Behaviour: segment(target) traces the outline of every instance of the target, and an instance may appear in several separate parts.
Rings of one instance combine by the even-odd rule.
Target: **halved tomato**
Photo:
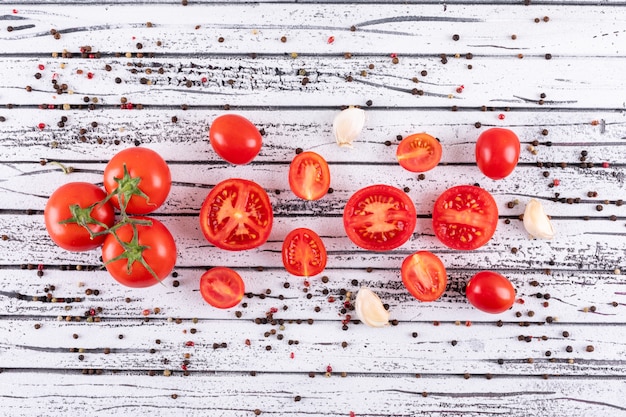
[[[447,283],[447,276],[445,267],[439,257],[428,251],[419,251],[405,258],[402,264],[401,271],[401,275],[403,283],[409,292],[417,299],[421,301],[433,301],[437,299],[444,293]]]
[[[473,250],[487,243],[495,232],[498,220],[498,210],[496,202],[489,192],[477,186],[463,185],[450,188],[440,195],[436,201],[433,210],[433,226],[435,234],[443,244],[451,248],[461,250]]]
[[[283,263],[287,271],[294,275],[307,277],[317,275],[323,271],[327,262],[327,253],[323,242],[317,233],[307,228],[298,228],[291,231],[285,238],[282,248],[282,257]]]
[[[382,251],[391,250],[403,244],[411,237],[416,225],[416,210],[414,204],[405,192],[392,186],[380,184],[363,188],[355,193],[346,204],[343,215],[344,228],[351,241],[364,249]]]
[[[426,133],[416,133],[408,136],[401,141],[396,151],[396,157],[400,165],[407,170],[413,172],[425,172],[434,168],[438,164],[441,159],[442,153],[442,147],[439,141],[434,137]]]
[[[327,194],[330,184],[330,173],[328,165],[324,158],[315,152],[306,151],[296,155],[292,160],[289,171],[289,185],[294,194],[299,197],[306,200],[316,200],[320,199]]]
[[[203,202],[200,213],[200,224],[204,235],[209,242],[220,248],[233,251],[251,249],[259,246],[266,242],[270,234],[273,222],[273,213],[271,204],[268,196],[264,189],[256,183],[248,180],[233,178],[221,182],[214,187]]]
[[[244,283],[240,275],[235,271],[226,267],[215,267],[202,274],[200,281],[200,291],[203,298],[206,302],[215,307],[224,309],[236,306],[243,299],[245,288]]]

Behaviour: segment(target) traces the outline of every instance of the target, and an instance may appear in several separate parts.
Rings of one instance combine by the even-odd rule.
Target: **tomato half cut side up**
[[[433,301],[439,298],[445,291],[447,284],[447,275],[445,267],[442,261],[434,254],[428,251],[419,251],[405,258],[402,264],[401,271],[402,282],[407,289],[416,299],[426,302]]]
[[[314,152],[309,151],[298,154],[294,157],[290,165],[289,174],[289,184],[293,193],[300,198],[307,200],[319,200],[327,194],[330,184],[330,173],[328,165],[325,159],[320,155]]]
[[[384,251],[390,250],[402,245],[411,237],[416,225],[416,209],[410,198],[404,191],[389,185],[380,184],[363,188],[355,193],[348,201],[345,207],[343,215],[344,228],[350,240],[358,246],[367,250]]]
[[[298,228],[291,231],[285,238],[282,248],[282,258],[285,269],[292,275],[308,277],[320,274],[325,268],[327,261],[327,252],[323,242],[317,233],[307,228]]]
[[[488,242],[495,232],[498,221],[498,210],[496,202],[489,192],[479,187],[470,185],[463,185],[450,188],[440,195],[436,201],[433,210],[433,223],[434,233],[443,244],[453,249],[462,250],[472,250],[482,246]]]
[[[244,281],[238,273],[231,268],[223,267],[215,267],[202,274],[200,281],[200,292],[203,298],[206,302],[214,307],[224,309],[230,308],[236,306],[242,299],[244,295],[245,289]]]
[[[439,141],[434,137],[426,133],[416,133],[408,136],[401,141],[396,151],[396,157],[400,165],[405,169],[412,172],[425,172],[431,170],[440,162],[442,155],[442,147]]]
[[[273,222],[273,211],[268,195],[262,187],[255,182],[243,179],[232,178],[221,182],[212,189],[203,203],[200,213],[200,223],[202,231],[207,240],[219,248],[234,251],[251,249],[266,243],[271,231]]]

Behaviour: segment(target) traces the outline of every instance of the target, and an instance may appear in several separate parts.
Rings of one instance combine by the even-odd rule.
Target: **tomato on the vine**
[[[434,137],[426,133],[416,133],[408,136],[401,141],[396,151],[396,157],[400,165],[407,170],[413,172],[425,172],[434,168],[440,162],[442,155],[442,147],[439,141]]]
[[[327,262],[327,252],[324,244],[318,234],[311,230],[306,228],[298,228],[291,231],[285,238],[282,247],[282,257],[283,263],[287,271],[294,275],[307,277],[317,275],[323,271]]]
[[[74,182],[63,185],[53,192],[44,208],[44,218],[47,231],[53,241],[61,248],[72,251],[85,251],[93,249],[101,245],[105,239],[105,235],[100,233],[104,232],[114,224],[115,215],[113,206],[108,202],[103,202],[107,194],[100,188],[93,184],[84,182]]]
[[[130,222],[125,224],[109,233],[104,242],[102,250],[102,258],[106,268],[113,278],[122,284],[131,287],[147,287],[159,283],[171,272],[175,265],[177,256],[174,238],[165,225],[156,219],[138,216],[129,218]]]
[[[299,197],[306,200],[319,200],[327,194],[330,184],[330,173],[328,165],[324,158],[315,152],[307,151],[296,155],[291,162],[289,172],[289,185],[294,194]]]
[[[437,299],[444,293],[447,283],[447,275],[445,267],[439,257],[428,251],[419,251],[405,258],[402,264],[401,269],[401,275],[403,283],[409,292],[417,299],[421,301],[433,301]]]
[[[273,210],[268,195],[262,187],[254,182],[243,179],[232,178],[222,181],[211,190],[202,205],[199,218],[202,231],[208,241],[219,248],[233,251],[255,248],[266,242],[270,234],[273,222]]]
[[[483,174],[492,179],[496,180],[504,178],[512,173],[518,162],[520,151],[520,142],[516,134],[512,130],[501,128],[492,128],[481,133],[476,143],[475,153],[477,165]]]
[[[245,289],[244,281],[238,273],[231,268],[223,267],[214,267],[207,271],[201,276],[200,283],[200,292],[203,298],[206,302],[214,307],[224,309],[230,308],[236,306],[242,299],[244,295]]]
[[[104,186],[108,194],[114,194],[110,201],[120,209],[120,197],[122,201],[122,206],[126,205],[125,210],[127,214],[145,214],[153,212],[163,204],[169,193],[171,186],[171,176],[169,168],[164,159],[156,152],[148,148],[136,147],[123,150],[112,157],[104,171]]]
[[[343,215],[344,228],[351,241],[360,247],[369,250],[384,251],[393,249],[405,243],[411,236],[415,228],[417,219],[415,206],[408,195],[404,191],[389,185],[380,184],[366,187],[353,194],[346,204]]]
[[[461,250],[473,250],[487,243],[495,232],[498,220],[498,210],[496,202],[489,192],[477,186],[463,185],[450,188],[442,193],[435,202],[432,214],[434,233],[443,244],[451,248]]]
[[[255,125],[243,116],[232,114],[226,114],[216,118],[211,125],[209,131],[209,139],[212,146],[216,153],[225,160],[234,164],[246,164],[252,161],[256,157],[260,150],[262,145],[262,138],[261,134]]]
[[[466,297],[473,306],[480,310],[490,313],[495,314],[503,312],[511,308],[515,300],[516,292],[514,287],[510,281],[501,274],[491,271],[481,271],[473,276],[468,283],[466,289]]]

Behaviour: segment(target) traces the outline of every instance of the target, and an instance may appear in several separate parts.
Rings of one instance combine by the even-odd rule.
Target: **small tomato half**
[[[425,172],[431,170],[440,162],[442,155],[442,147],[439,141],[434,137],[426,133],[416,133],[408,136],[401,141],[396,151],[396,157],[400,165],[405,169],[412,172]]]
[[[307,228],[298,228],[293,230],[285,237],[282,248],[282,256],[283,264],[288,272],[294,275],[307,277],[317,275],[323,271],[327,262],[327,252],[323,242],[317,233]]]
[[[307,200],[318,200],[326,195],[330,186],[330,172],[328,164],[322,156],[314,152],[308,151],[296,155],[291,162],[288,176],[290,188],[294,194],[300,198]]]
[[[206,302],[214,307],[224,309],[230,308],[236,306],[242,299],[244,295],[245,289],[244,281],[238,273],[231,268],[223,267],[215,267],[202,274],[200,281],[200,292],[203,298]]]
[[[447,275],[445,267],[439,257],[428,251],[419,251],[405,258],[402,264],[401,271],[402,280],[404,285],[411,294],[417,299],[421,301],[433,301],[439,298],[445,291],[447,284]]]

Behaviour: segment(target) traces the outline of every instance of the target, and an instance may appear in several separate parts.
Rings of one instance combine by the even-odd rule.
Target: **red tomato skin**
[[[443,263],[438,256],[428,251],[420,251],[408,256],[403,262],[401,268],[401,276],[404,285],[411,294],[417,299],[424,302],[429,302],[440,298],[445,291],[447,284],[447,275],[445,267]]]
[[[124,165],[126,165],[129,175],[134,178],[141,178],[138,187],[149,197],[149,201],[139,195],[132,196],[125,211],[129,214],[147,214],[156,210],[165,202],[171,187],[171,174],[168,166],[164,159],[156,152],[150,149],[141,147],[136,147],[123,150],[112,157],[104,171],[104,185],[107,193],[111,194],[118,186],[115,178],[120,179],[124,177]],[[120,208],[118,200],[115,195],[110,200],[116,208]]]
[[[227,309],[236,306],[243,298],[245,291],[245,285],[243,280],[239,274],[231,268],[223,267],[214,267],[207,271],[201,276],[200,283],[200,291],[201,295],[206,302],[216,308]]]
[[[492,271],[481,271],[473,276],[468,283],[466,289],[466,297],[473,306],[482,311],[493,314],[499,314],[511,308],[515,300],[516,292],[512,284],[507,278],[500,274]]]
[[[44,210],[44,218],[47,231],[52,240],[61,248],[71,251],[87,251],[101,246],[105,239],[105,235],[98,236],[92,239],[85,228],[75,223],[63,224],[58,223],[72,217],[69,206],[77,203],[81,208],[86,208],[97,202],[105,199],[106,193],[99,187],[93,184],[84,182],[72,182],[59,187],[50,197]],[[94,219],[111,227],[114,223],[115,215],[113,206],[108,202],[94,207],[91,214]],[[103,227],[91,224],[90,229],[95,233],[105,231]]]
[[[228,162],[239,165],[249,164],[259,153],[262,145],[262,137],[259,131],[255,125],[243,116],[232,114],[226,114],[216,118],[211,125],[209,131],[209,140],[215,152],[222,158]]]
[[[518,163],[520,152],[520,141],[516,134],[511,130],[502,128],[492,128],[481,133],[476,143],[475,154],[478,167],[485,176],[495,180],[503,179],[512,173]]]
[[[426,133],[416,133],[408,136],[401,141],[396,151],[396,157],[400,165],[405,169],[411,172],[426,172],[436,167],[440,161],[442,156],[442,147],[439,141],[434,137]]]
[[[318,275],[325,269],[327,261],[327,252],[324,243],[317,233],[307,228],[298,228],[293,230],[285,237],[282,248],[282,256],[283,264],[288,272],[293,275],[306,277]]]
[[[143,258],[155,273],[156,277],[151,274],[140,262],[133,262],[131,274],[127,274],[127,259],[121,259],[111,262],[110,261],[120,255],[124,250],[113,234],[107,235],[102,248],[102,258],[106,268],[112,277],[123,285],[136,288],[148,287],[157,284],[167,277],[174,267],[177,259],[176,245],[173,236],[164,224],[154,218],[138,216],[131,219],[146,220],[153,223],[149,225],[136,225],[139,245],[149,247],[143,251]],[[131,225],[127,224],[114,231],[123,242],[130,242],[133,237],[133,230]]]
[[[305,200],[318,200],[326,195],[330,186],[330,172],[328,164],[322,156],[314,152],[307,151],[299,154],[294,157],[290,165],[289,174],[289,182],[290,188],[296,196]],[[308,170],[315,170],[314,175]]]

